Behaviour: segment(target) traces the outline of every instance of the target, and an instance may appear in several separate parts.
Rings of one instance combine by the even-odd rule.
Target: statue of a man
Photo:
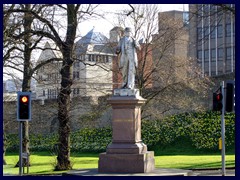
[[[135,83],[135,79],[136,69],[138,65],[138,62],[136,50],[140,50],[140,46],[138,42],[131,36],[131,29],[128,27],[126,27],[124,31],[124,35],[120,40],[117,47],[116,52],[118,54],[120,54],[120,64],[119,68],[121,69],[123,79],[122,88],[125,88],[134,89]]]

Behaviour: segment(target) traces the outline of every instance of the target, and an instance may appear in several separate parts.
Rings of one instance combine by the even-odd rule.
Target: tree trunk
[[[58,155],[57,159],[58,161],[55,170],[67,170],[72,169],[72,168],[70,160],[70,120],[69,115],[70,103],[70,99],[71,87],[72,83],[70,73],[71,75],[71,68],[72,64],[68,65],[66,65],[68,60],[64,61],[63,66],[61,71],[62,77],[61,87],[58,99],[58,109],[59,129],[59,138],[58,151]]]
[[[28,33],[27,33],[24,38],[25,45],[24,46],[24,74],[23,78],[22,91],[25,92],[29,92],[31,89],[30,85],[31,85],[31,45],[32,45],[31,40],[31,35]],[[22,141],[23,148],[23,152],[30,154],[29,153],[29,141],[30,143],[29,134],[29,125],[28,121],[24,121],[26,122],[23,122],[23,131],[22,129],[23,136],[23,143]],[[31,26],[33,21],[33,16],[32,18],[31,14],[26,12],[24,15],[24,27],[25,31],[27,31],[31,30]],[[27,10],[31,9],[31,5],[30,4],[26,4],[25,6]],[[23,164],[25,167],[26,163],[26,159],[23,160]]]
[[[3,165],[7,165],[6,161],[5,160],[6,144],[6,141],[5,134],[3,131]],[[3,130],[4,130],[4,129],[3,128]]]
[[[32,74],[31,70],[31,51],[32,53],[31,46],[31,36],[28,32],[24,37],[24,70],[23,75],[22,92],[28,92],[31,90],[31,86],[30,88]],[[24,121],[23,124],[22,135],[23,139],[22,144],[22,151],[29,154],[29,141],[30,143],[29,136],[29,126],[28,121]],[[23,26],[25,31],[27,31],[31,30],[31,25],[33,21],[33,17],[29,14],[31,13],[26,12],[24,15],[24,22]],[[31,6],[30,4],[26,4],[25,7],[26,10],[28,10],[32,7]],[[26,159],[23,159],[23,166],[26,166],[27,164]],[[15,166],[15,167],[19,167],[19,161]]]
[[[57,164],[55,168],[55,170],[67,170],[72,169],[72,166],[70,160],[70,120],[69,116],[70,104],[71,100],[70,99],[72,80],[72,75],[73,53],[74,40],[75,40],[77,25],[77,10],[78,12],[79,5],[69,4],[67,4],[67,16],[68,20],[67,24],[68,24],[67,28],[66,39],[62,48],[63,60],[63,62],[61,72],[61,87],[58,99],[58,105],[59,133],[59,138],[58,151]]]

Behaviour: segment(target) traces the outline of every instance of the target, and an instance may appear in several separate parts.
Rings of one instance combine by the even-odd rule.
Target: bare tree
[[[187,50],[188,46],[188,30],[183,21],[183,15],[181,14],[177,18],[169,13],[160,13],[156,5],[146,5],[131,5],[132,10],[128,11],[130,13],[125,12],[123,20],[120,24],[126,26],[128,23],[135,31],[134,35],[142,44],[142,50],[138,53],[139,63],[137,78],[138,87],[142,96],[147,99],[146,106],[142,109],[145,111],[144,115],[159,116],[168,112],[179,112],[188,110],[199,109],[203,107],[199,101],[196,101],[196,97],[202,96],[201,97],[206,96],[207,88],[209,82],[207,78],[204,79],[199,77],[200,71],[194,61],[188,58]]]
[[[27,33],[20,37],[18,37],[18,33],[22,31],[27,31],[31,30],[32,23],[34,18],[27,12],[32,8],[30,4],[24,4],[20,5],[12,5],[8,7],[6,4],[4,7],[4,45],[5,43],[4,52],[4,67],[8,67],[19,71],[23,73],[22,92],[26,92],[30,91],[31,79],[34,72],[32,68],[31,55],[33,50],[41,39],[43,37],[40,37],[32,41],[32,37],[30,33]],[[23,122],[23,151],[29,153],[29,142],[28,121]],[[22,9],[24,12],[20,14],[13,13],[15,8]],[[17,22],[15,18],[19,18]]]
[[[17,12],[25,12],[25,11],[33,16],[35,20],[39,22],[38,28],[25,31],[18,36],[23,36],[30,32],[32,35],[41,36],[51,39],[55,43],[62,55],[62,66],[60,71],[61,75],[61,86],[58,98],[58,109],[59,131],[59,141],[58,148],[59,148],[57,160],[56,170],[62,170],[71,169],[70,156],[70,122],[69,111],[71,102],[70,98],[72,82],[72,66],[74,61],[73,54],[74,41],[75,41],[78,23],[84,16],[88,15],[92,15],[95,6],[90,5],[70,4],[65,5],[42,5],[41,11],[37,11],[33,9],[27,11],[25,10],[20,10]],[[61,15],[65,15],[66,19],[60,23],[60,19],[64,17]],[[42,66],[38,64],[35,68],[36,69]],[[65,37],[60,35],[65,33]],[[49,12],[46,16],[45,15],[46,12]],[[51,17],[49,13],[52,12]],[[59,32],[61,29],[63,32]]]

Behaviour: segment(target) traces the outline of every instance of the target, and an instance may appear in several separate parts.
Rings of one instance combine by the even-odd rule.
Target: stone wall
[[[111,107],[108,105],[106,100],[109,96],[104,96],[97,99],[93,98],[73,97],[72,101],[70,113],[71,125],[71,130],[75,131],[85,127],[101,127],[111,125]],[[38,134],[42,134],[57,133],[58,129],[58,118],[57,114],[58,106],[57,100],[45,100],[43,106],[41,100],[32,100],[32,119],[29,123],[29,129],[30,133]],[[17,134],[19,124],[16,119],[17,119],[17,104],[15,100],[11,102],[3,102],[3,111],[4,129],[6,133],[13,133]],[[215,90],[219,87],[222,80],[235,80],[235,73],[233,73],[228,75],[216,77],[212,77],[211,79],[213,83],[209,91],[208,97],[204,98],[201,101],[197,100],[195,101],[200,104],[207,109],[212,110],[212,95]],[[161,109],[161,104],[158,104],[157,107]],[[154,114],[159,118],[161,114]],[[173,113],[178,113],[174,111]]]
[[[98,127],[108,125],[110,124],[110,110],[106,102],[106,97],[100,98],[98,100],[98,104],[93,102],[92,98],[85,98],[77,97],[72,99],[71,106],[70,114],[71,124],[71,130],[75,131],[85,127]],[[57,114],[58,106],[57,100],[45,100],[43,105],[41,100],[32,100],[32,119],[29,123],[29,134],[42,134],[57,133],[58,129],[58,118]],[[3,102],[3,111],[4,129],[6,133],[12,133],[17,134],[18,132],[19,124],[17,120],[17,102]]]

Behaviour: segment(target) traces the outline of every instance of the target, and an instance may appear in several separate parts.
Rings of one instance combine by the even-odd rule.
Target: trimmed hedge
[[[182,139],[186,138],[190,140],[193,146],[197,149],[208,149],[214,150],[218,148],[218,140],[221,136],[221,119],[219,113],[208,111],[209,112],[195,113],[186,113],[169,116],[161,120],[142,120],[142,141],[150,147],[157,145],[164,146],[169,145],[182,138]],[[71,151],[84,152],[101,152],[105,151],[108,144],[111,143],[112,137],[112,131],[110,127],[103,128],[85,128],[71,133]],[[30,135],[30,151],[51,151],[55,153],[55,149],[58,139],[58,134],[51,134],[44,136],[39,134],[37,135]],[[232,146],[235,142],[235,113],[227,113],[225,116],[225,124],[226,146]],[[19,147],[19,139],[17,134],[6,135],[7,141],[6,140],[7,151],[18,151]]]
[[[78,131],[73,132],[70,137],[71,145],[71,151],[84,152],[98,152],[105,151],[108,144],[111,142],[112,138],[112,132],[110,127],[106,127],[104,128],[85,128]],[[58,153],[55,151],[57,151],[56,147],[58,140],[58,135],[56,134],[52,134],[45,136],[38,134],[36,135],[30,135],[30,151],[50,151],[55,154]],[[14,134],[11,134],[6,136],[7,142],[7,151],[14,151],[14,152],[19,150],[19,140],[18,135]]]
[[[175,115],[167,117],[162,120],[154,120],[142,121],[142,137],[143,141],[149,146],[153,146],[157,144],[161,146],[165,146],[170,144],[174,142],[178,139],[184,139],[186,138],[190,140],[193,146],[197,149],[209,149],[214,150],[218,148],[218,141],[221,136],[221,119],[220,115],[216,112],[208,111],[209,112],[195,113],[187,113]],[[235,113],[226,113],[225,118],[225,143],[226,147],[234,146],[235,141]]]
[[[107,145],[111,142],[112,138],[112,131],[110,127],[106,127],[104,128],[85,128],[79,131],[72,133],[71,138],[71,149],[72,151],[93,152],[102,152],[106,150]]]

